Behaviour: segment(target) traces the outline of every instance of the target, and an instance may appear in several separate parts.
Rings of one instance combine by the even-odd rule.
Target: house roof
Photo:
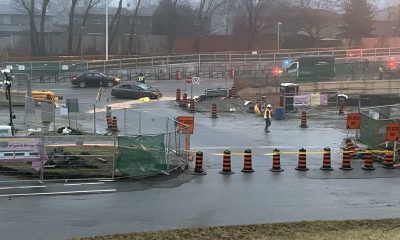
[[[158,6],[156,5],[146,5],[148,6],[143,6],[139,8],[138,13],[139,16],[149,17],[153,16]]]
[[[0,14],[4,15],[8,15],[27,14],[25,10],[22,8],[14,6],[3,4],[1,4],[0,7]]]

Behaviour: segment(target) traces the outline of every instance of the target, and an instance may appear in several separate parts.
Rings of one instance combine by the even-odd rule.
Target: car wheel
[[[111,87],[115,86],[114,85],[112,81],[108,81],[107,84],[107,86],[111,88]]]
[[[80,88],[85,88],[86,86],[86,82],[80,82],[79,85]]]

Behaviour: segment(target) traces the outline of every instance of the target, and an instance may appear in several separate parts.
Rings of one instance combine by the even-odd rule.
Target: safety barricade
[[[330,171],[334,169],[331,166],[331,149],[329,148],[324,148],[323,159],[323,166],[319,169],[326,171]]]

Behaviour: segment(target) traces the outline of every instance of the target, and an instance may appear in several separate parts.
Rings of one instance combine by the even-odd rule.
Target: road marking
[[[114,189],[106,189],[102,190],[94,190],[78,191],[74,191],[56,192],[38,193],[30,193],[12,194],[4,194],[0,195],[0,197],[12,197],[27,196],[31,196],[50,195],[62,195],[73,194],[92,193],[106,193],[115,192],[118,190]]]
[[[0,187],[0,190],[4,190],[15,189],[21,189],[36,188],[44,188],[48,187],[44,185],[42,186],[26,186],[10,187]]]
[[[78,183],[68,184],[64,184],[64,186],[74,186],[89,185],[100,185],[105,183],[103,182],[96,182],[92,183]]]

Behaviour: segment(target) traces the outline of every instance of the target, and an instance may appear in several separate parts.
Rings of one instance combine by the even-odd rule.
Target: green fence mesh
[[[393,106],[384,106],[374,107],[366,109],[361,109],[361,119],[360,140],[365,144],[374,149],[384,148],[386,143],[385,134],[386,136],[386,125],[390,123],[399,123],[399,116],[400,111],[399,106],[391,105]]]
[[[126,137],[128,136],[118,137],[118,150],[116,167],[123,175],[132,177],[158,174],[166,172],[168,167],[165,156],[164,134],[159,135],[145,136],[138,136]]]

